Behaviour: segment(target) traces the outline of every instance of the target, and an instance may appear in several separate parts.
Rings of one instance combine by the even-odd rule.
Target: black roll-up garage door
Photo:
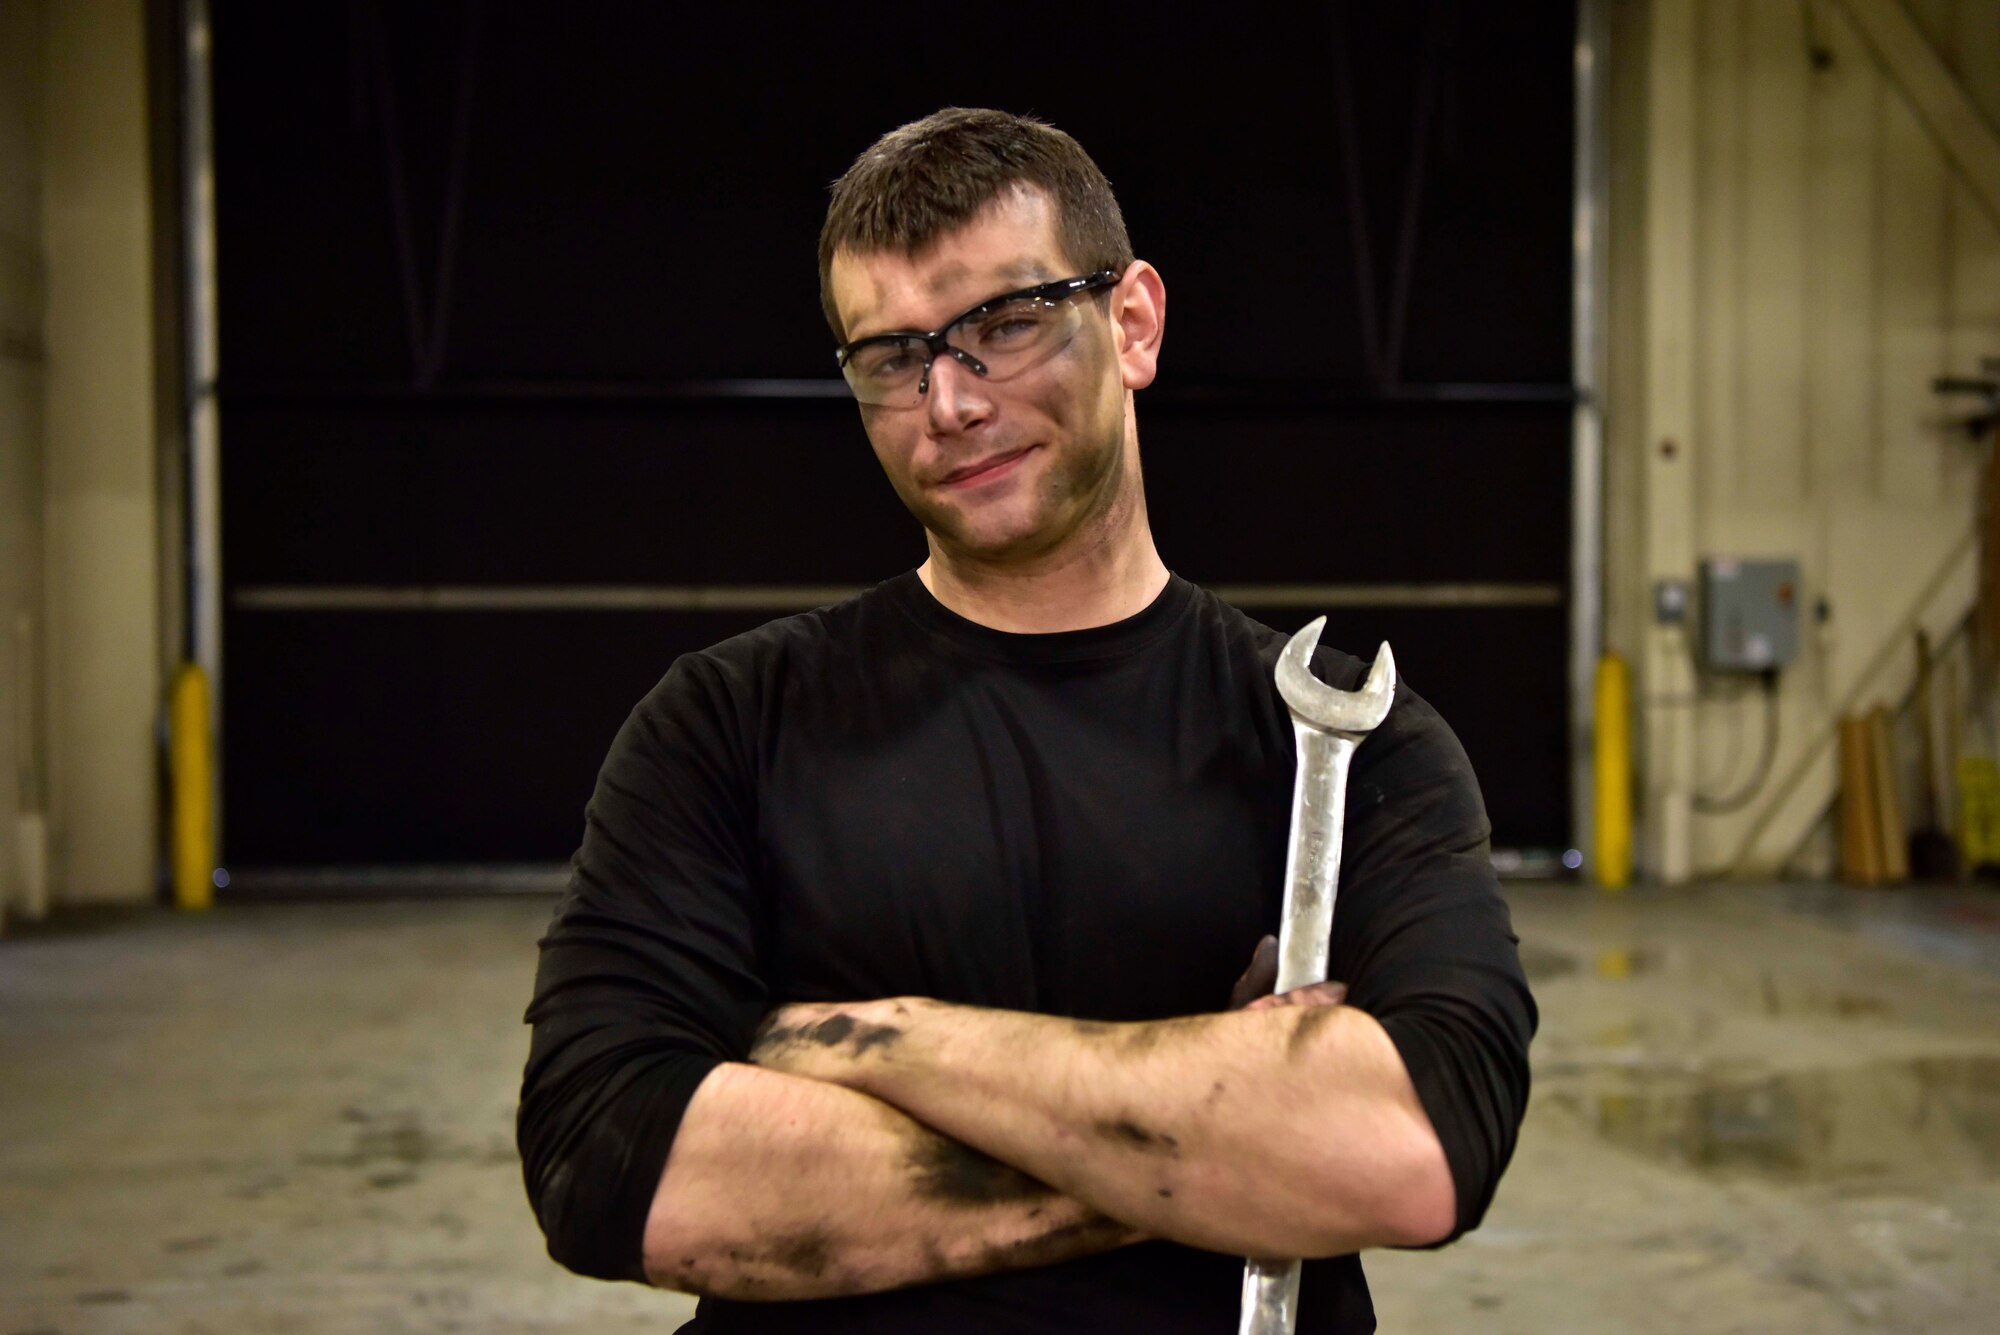
[[[680,652],[903,571],[923,557],[921,534],[883,482],[836,377],[817,301],[813,251],[827,184],[879,132],[950,103],[1037,113],[1078,136],[1115,183],[1137,251],[1164,272],[1171,312],[1161,380],[1138,401],[1155,535],[1170,566],[1284,628],[1330,610],[1329,640],[1364,655],[1388,637],[1408,678],[1447,714],[1481,771],[1500,846],[1558,848],[1568,840],[1566,745],[1572,5],[1450,2],[1104,11],[1069,5],[898,11],[620,5],[388,4],[214,3],[224,549],[224,854],[233,868],[561,862],[574,848],[598,762],[623,716]]]

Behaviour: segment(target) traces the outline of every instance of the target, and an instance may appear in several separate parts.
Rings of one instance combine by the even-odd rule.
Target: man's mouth
[[[999,478],[1012,470],[1017,463],[1033,450],[1035,446],[1027,446],[965,465],[945,475],[940,484],[947,487],[962,487],[976,485]]]

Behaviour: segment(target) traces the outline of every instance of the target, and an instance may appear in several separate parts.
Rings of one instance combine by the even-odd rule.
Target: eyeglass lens
[[[1067,299],[1019,298],[970,312],[943,332],[945,344],[965,355],[958,359],[986,379],[1003,380],[1025,371],[1060,350],[1073,337],[1081,320],[1077,303]],[[932,351],[921,337],[911,336],[875,343],[856,350],[842,369],[859,401],[878,406],[913,406],[922,400],[931,373]]]

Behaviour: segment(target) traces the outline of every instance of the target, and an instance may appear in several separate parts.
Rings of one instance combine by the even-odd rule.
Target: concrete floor
[[[684,1298],[569,1278],[546,1260],[520,1188],[511,1121],[526,1031],[520,1026],[544,899],[224,908],[203,919],[135,912],[61,922],[0,940],[0,1335],[98,1333],[671,1331],[689,1308]],[[1509,890],[1544,1014],[1533,1105],[1514,1166],[1483,1229],[1443,1253],[1375,1254],[1368,1262],[1385,1331],[1988,1331],[2000,1294],[2000,894],[1737,887],[1608,896],[1574,887],[1514,885]]]

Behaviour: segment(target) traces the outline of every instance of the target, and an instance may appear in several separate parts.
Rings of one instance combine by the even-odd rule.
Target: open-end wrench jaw
[[[1384,721],[1392,703],[1396,684],[1396,667],[1388,642],[1383,642],[1360,690],[1344,692],[1326,684],[1312,673],[1310,662],[1327,618],[1321,616],[1298,631],[1282,651],[1275,670],[1276,686],[1296,719],[1326,731],[1364,735]]]

